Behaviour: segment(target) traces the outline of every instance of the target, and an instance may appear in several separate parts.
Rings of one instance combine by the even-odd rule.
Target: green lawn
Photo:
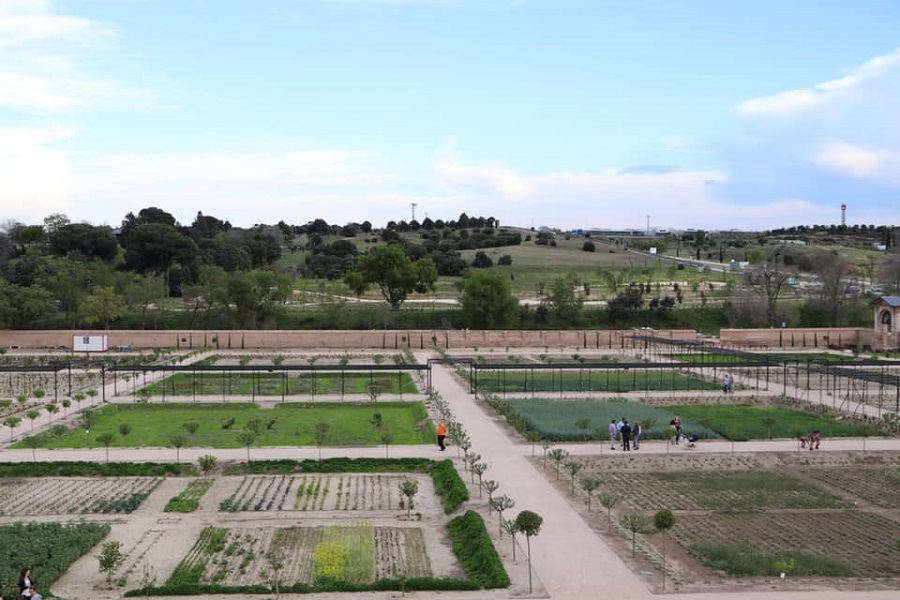
[[[799,433],[806,434],[816,429],[820,430],[823,438],[832,437],[852,437],[866,435],[878,435],[877,430],[871,427],[841,422],[818,415],[776,407],[748,406],[690,405],[692,406],[665,406],[669,411],[676,412],[684,419],[690,419],[705,426],[726,438],[737,440],[797,437]],[[770,430],[762,421],[768,418],[774,419]]]
[[[155,396],[162,395],[165,386],[165,394],[185,396],[198,395],[233,395],[246,396],[255,395],[272,396],[310,394],[315,383],[315,394],[367,394],[370,383],[377,383],[382,394],[414,393],[418,391],[409,373],[343,373],[324,372],[315,374],[291,375],[283,377],[281,373],[222,373],[198,372],[194,373],[177,373],[161,381],[141,388]]]
[[[237,448],[244,446],[237,438],[250,420],[259,419],[263,425],[254,446],[310,446],[315,444],[314,431],[318,422],[331,425],[327,446],[348,446],[377,445],[381,443],[381,431],[386,430],[393,435],[392,444],[413,444],[432,443],[435,438],[435,430],[421,402],[368,402],[364,404],[319,403],[284,403],[270,409],[263,409],[253,404],[147,404],[107,405],[95,411],[97,419],[88,432],[84,429],[73,430],[60,437],[41,436],[43,448],[74,448],[99,447],[97,436],[108,433],[115,436],[112,447],[170,446],[172,435],[186,435],[188,447]],[[382,430],[377,430],[370,422],[376,412],[382,415]],[[200,425],[195,434],[190,435],[183,425],[194,421]],[[119,428],[124,424],[130,426],[131,432],[122,436]],[[227,430],[222,424],[233,418],[234,422]],[[18,442],[14,448],[26,448],[25,442]]]
[[[657,369],[647,371],[636,369],[613,369],[593,370],[586,368],[575,371],[571,370],[548,371],[498,371],[478,370],[478,387],[484,391],[498,393],[522,393],[564,391],[625,392],[644,390],[651,391],[718,389],[720,384],[681,374],[671,370]]]
[[[669,410],[635,402],[619,401],[601,401],[597,402],[576,400],[524,399],[522,400],[511,400],[507,402],[513,413],[524,419],[527,428],[539,432],[542,437],[556,441],[580,441],[588,439],[608,440],[607,427],[611,420],[625,418],[631,423],[638,421],[646,425],[651,418],[655,423],[652,428],[644,427],[643,439],[667,437],[671,435],[669,423],[677,414]],[[683,430],[706,437],[717,437],[714,432],[703,427],[698,423],[682,415]]]

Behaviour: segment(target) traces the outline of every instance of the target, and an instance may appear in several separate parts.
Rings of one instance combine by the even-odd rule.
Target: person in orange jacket
[[[447,433],[447,429],[443,422],[438,424],[437,433],[437,443],[441,451],[445,451],[445,445],[444,441]]]

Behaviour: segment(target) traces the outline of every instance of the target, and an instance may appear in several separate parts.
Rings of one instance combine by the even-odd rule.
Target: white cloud
[[[65,113],[77,108],[101,106],[118,106],[145,97],[140,92],[104,76],[90,74],[87,65],[96,61],[106,42],[115,38],[115,31],[105,24],[78,17],[56,14],[53,3],[42,0],[1,0],[0,5],[0,107],[8,107],[23,113]]]
[[[43,216],[65,206],[71,182],[71,172],[68,153],[53,146],[54,143],[68,139],[74,135],[74,131],[68,128],[0,128],[0,182],[0,205],[9,213],[19,213],[12,216],[39,216],[30,213],[31,207],[40,206]]]
[[[750,118],[766,117],[775,118],[783,118],[790,117],[846,100],[862,93],[867,84],[882,77],[887,73],[900,67],[900,48],[891,53],[875,57],[849,72],[846,76],[820,83],[808,88],[792,90],[766,96],[749,99],[737,105],[734,110],[739,116]]]
[[[819,165],[859,178],[872,180],[894,185],[900,185],[900,152],[879,148],[864,147],[840,141],[833,141],[822,145],[813,159]]]
[[[476,191],[489,193],[493,192],[514,197],[521,197],[529,193],[529,186],[523,178],[513,170],[507,167],[491,164],[470,166],[464,165],[457,159],[451,156],[446,156],[438,161],[436,168],[439,177],[448,185],[452,187],[460,187]]]

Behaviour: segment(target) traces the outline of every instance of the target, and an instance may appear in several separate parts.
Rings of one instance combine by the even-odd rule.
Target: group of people
[[[810,450],[815,450],[819,449],[821,441],[821,434],[820,430],[813,430],[809,435],[804,437],[800,437],[801,448],[807,448]]]
[[[38,593],[36,582],[31,577],[31,571],[28,567],[21,570],[18,584],[20,591],[20,600],[42,600],[42,595]]]
[[[628,419],[622,418],[617,422],[614,418],[608,426],[611,446],[613,450],[617,449],[617,442],[621,441],[622,451],[638,450],[640,446],[640,440],[642,431],[640,423],[635,421],[633,425],[629,424]]]

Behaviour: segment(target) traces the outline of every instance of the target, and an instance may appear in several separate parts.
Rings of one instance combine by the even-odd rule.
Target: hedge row
[[[469,500],[469,494],[467,486],[458,473],[451,460],[447,459],[436,463],[429,471],[434,481],[436,492],[442,501],[445,513],[449,514],[456,511],[464,502]]]
[[[107,477],[130,476],[166,476],[197,475],[197,467],[188,463],[132,463],[128,462],[112,463],[103,463],[83,461],[74,462],[44,462],[0,463],[0,478],[7,477],[69,477],[94,476]]]
[[[470,510],[449,522],[448,527],[452,541],[453,550],[470,580],[487,589],[508,587],[510,583],[509,577],[487,531],[482,517],[477,513]]]
[[[369,584],[350,583],[345,581],[313,584],[297,583],[280,587],[280,592],[301,594],[335,592],[398,591],[469,591],[481,589],[479,585],[472,581],[448,578],[432,578],[423,577],[406,579],[382,579]],[[214,584],[179,584],[130,590],[125,593],[125,597],[210,595],[215,594],[273,594],[275,589],[259,585],[237,586],[226,586]]]

